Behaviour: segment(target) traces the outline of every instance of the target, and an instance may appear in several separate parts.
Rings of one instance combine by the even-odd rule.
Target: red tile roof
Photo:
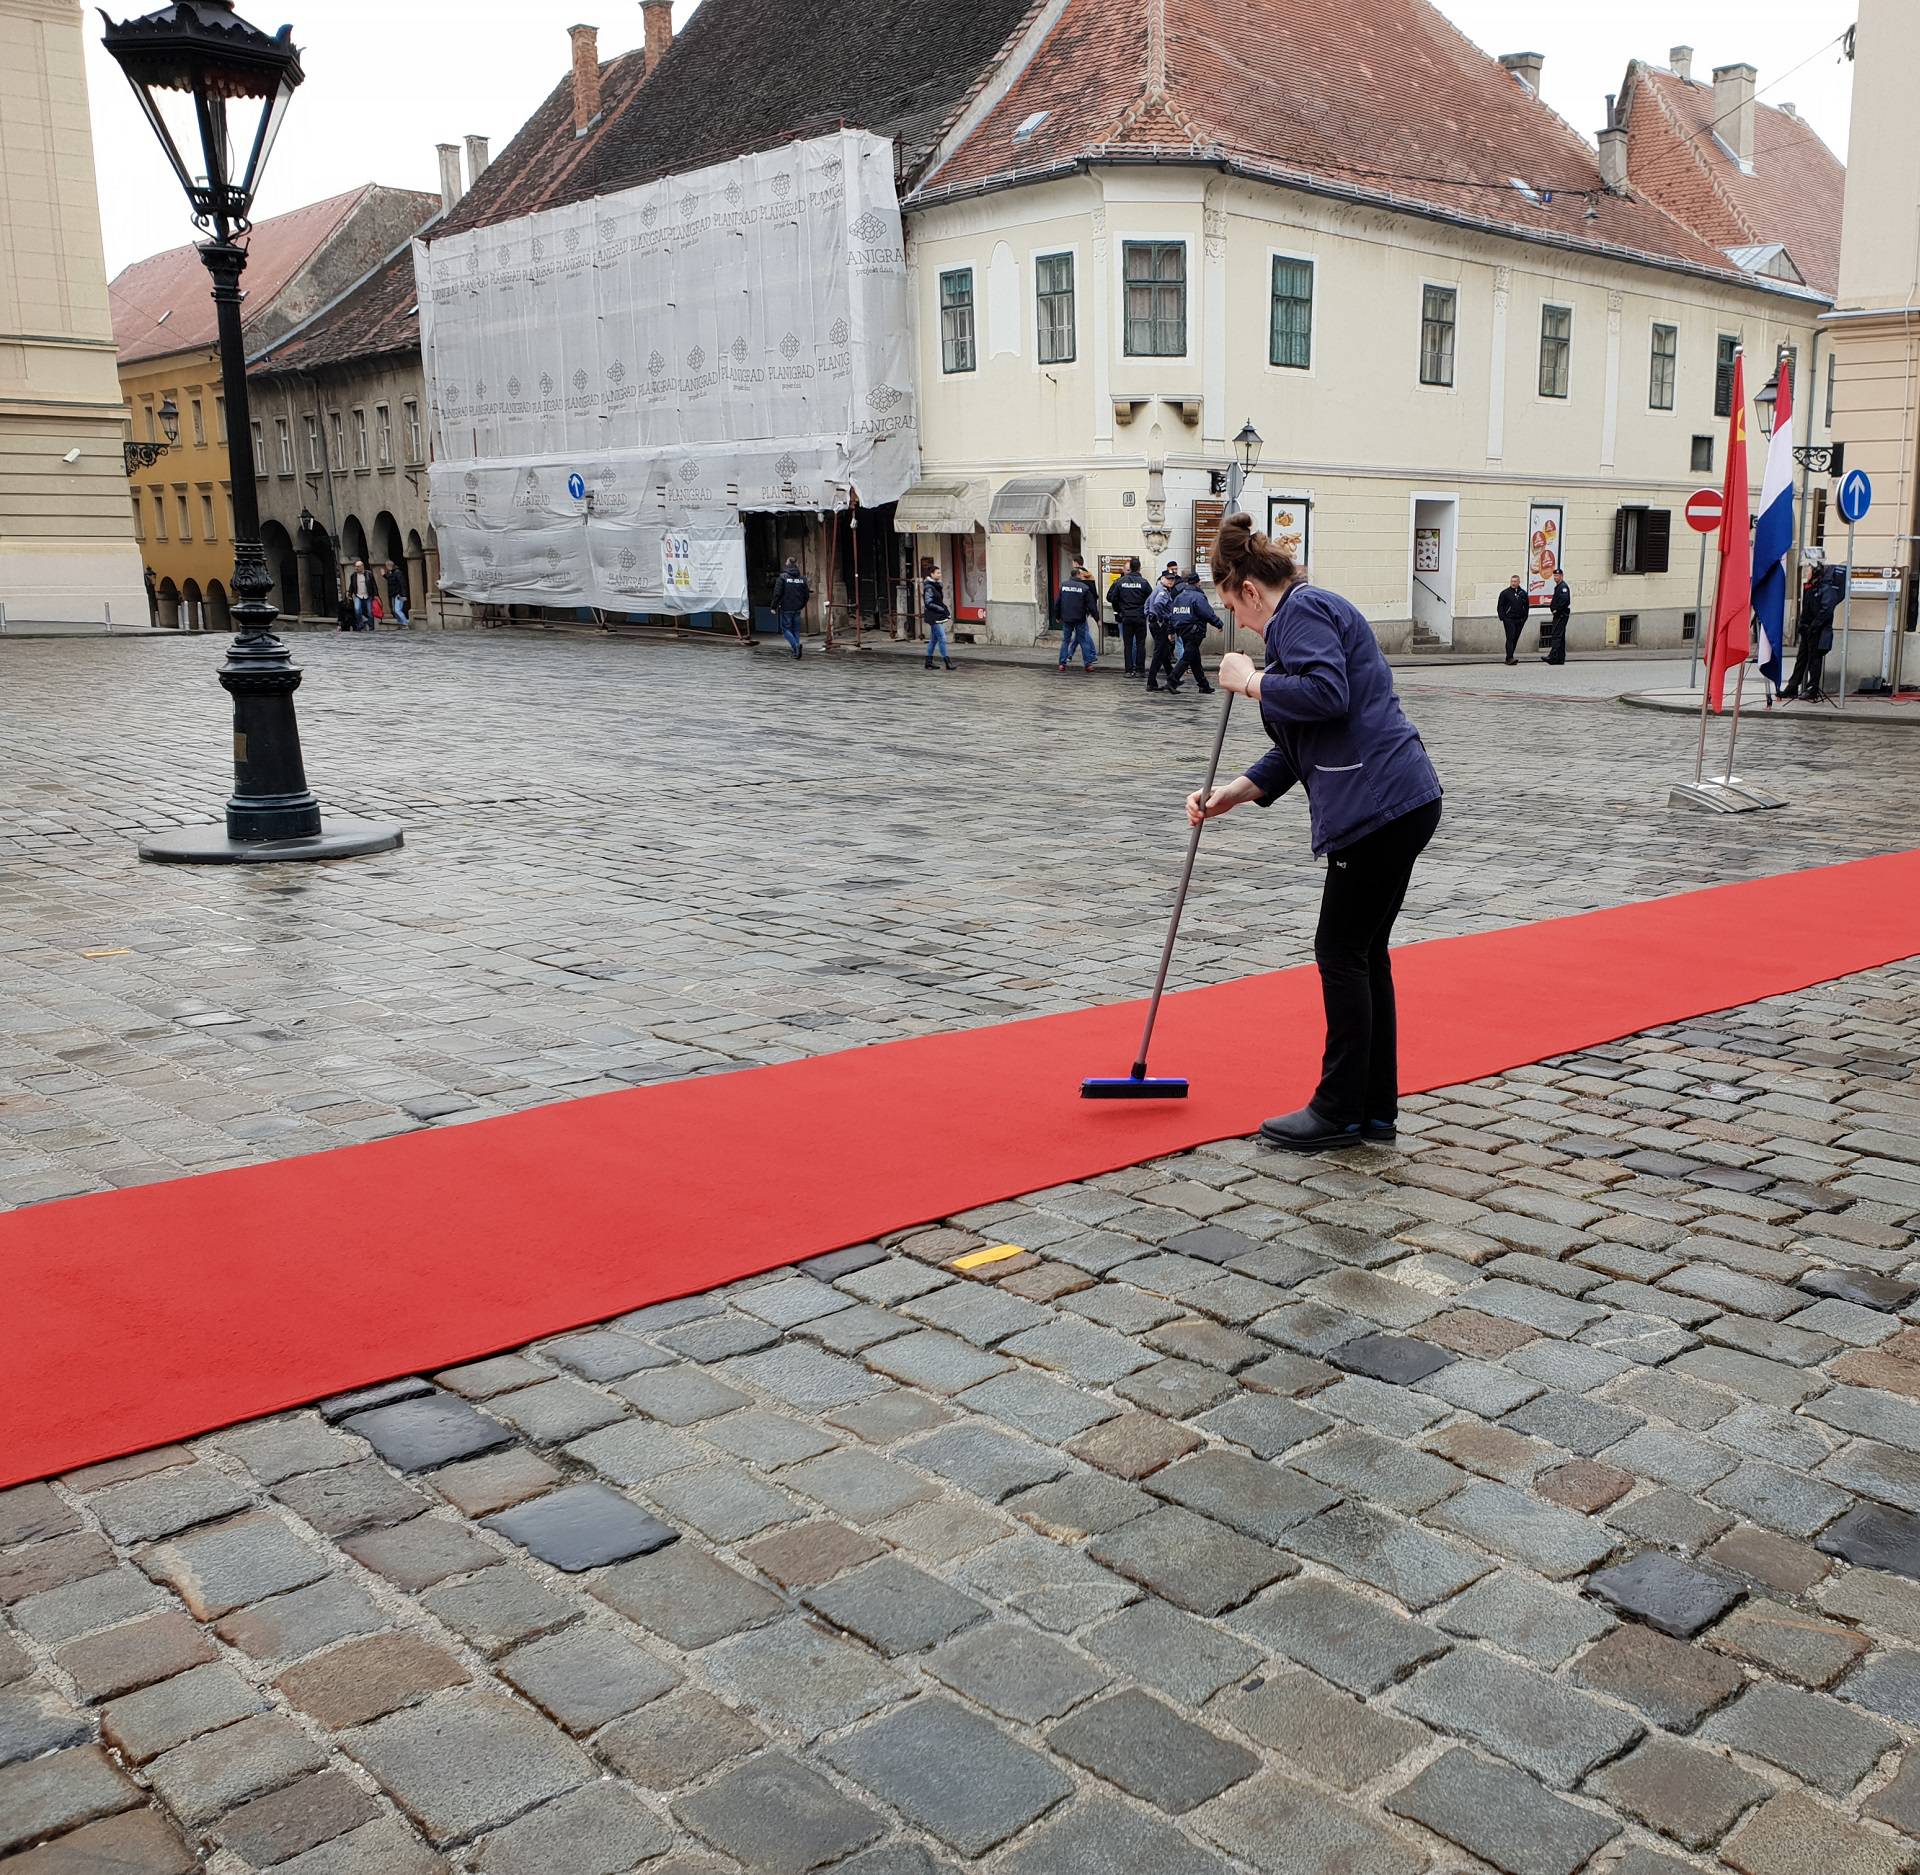
[[[292,329],[267,350],[249,356],[249,372],[255,375],[284,370],[312,371],[329,366],[418,352],[420,339],[411,241],[306,322]],[[423,235],[437,231],[437,221],[421,231]]]
[[[1472,43],[1425,0],[1206,0],[1070,0],[1026,70],[986,118],[927,173],[908,203],[1021,180],[1102,158],[1217,161],[1276,182],[1323,189],[1578,248],[1594,248],[1745,278],[1716,243],[1689,229],[1656,202],[1606,192],[1592,148],[1526,86]],[[1019,128],[1044,111],[1044,121],[1020,138]],[[1533,200],[1516,179],[1551,199]]]
[[[172,248],[126,267],[109,286],[114,335],[122,365],[216,343],[216,321],[208,274],[195,246]],[[342,225],[375,185],[369,184],[256,224],[249,239],[249,262],[244,278],[243,324],[264,314],[287,284]]]
[[[1846,169],[1802,118],[1762,104],[1756,104],[1752,175],[1747,175],[1714,135],[1714,87],[1636,60],[1629,66],[1621,97],[1620,117],[1628,132],[1629,183],[1719,249],[1782,243],[1808,284],[1830,298],[1836,293]]]

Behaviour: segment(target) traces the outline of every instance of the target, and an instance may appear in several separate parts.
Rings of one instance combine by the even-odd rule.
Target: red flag
[[[1743,352],[1735,354],[1719,548],[1720,565],[1708,659],[1706,695],[1711,709],[1717,713],[1723,709],[1723,681],[1726,673],[1744,663],[1749,656],[1752,570],[1750,557],[1748,456]]]

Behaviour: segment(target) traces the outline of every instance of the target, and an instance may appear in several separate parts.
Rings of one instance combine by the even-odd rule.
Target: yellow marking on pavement
[[[972,1252],[952,1260],[950,1267],[956,1270],[969,1271],[1029,1253],[1021,1246],[1009,1243]]]
[[[133,954],[131,948],[102,948],[86,950],[79,954],[86,959],[102,959],[120,957]]]

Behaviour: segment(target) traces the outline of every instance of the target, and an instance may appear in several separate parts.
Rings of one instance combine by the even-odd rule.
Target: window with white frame
[[[261,420],[253,419],[250,424],[251,439],[256,473],[265,472],[266,461],[263,428]]]
[[[1035,262],[1038,332],[1038,360],[1041,365],[1072,363],[1076,357],[1074,256],[1070,253],[1040,255]]]
[[[357,470],[365,470],[370,464],[367,415],[364,408],[356,407],[352,413],[353,431],[354,465]]]
[[[202,528],[202,538],[209,541],[217,539],[215,510],[212,489],[202,489],[200,493]]]
[[[295,468],[292,437],[289,422],[285,417],[275,418],[277,457],[279,473],[290,476]]]
[[[192,431],[193,439],[196,446],[205,447],[206,437],[203,400],[197,396],[190,399]]]
[[[417,463],[424,459],[423,443],[418,400],[408,399],[402,404],[406,429],[407,461]]]
[[[943,373],[950,374],[973,372],[976,366],[975,317],[973,271],[970,267],[942,272],[939,281]]]
[[[215,442],[217,447],[227,447],[226,409],[224,395],[215,397]]]
[[[1425,284],[1422,299],[1420,366],[1420,383],[1432,386],[1451,386],[1454,381],[1454,360],[1458,289]]]
[[[1675,408],[1677,373],[1678,329],[1676,325],[1655,322],[1651,330],[1649,392],[1649,405],[1652,409],[1670,411]]]
[[[388,404],[382,403],[375,408],[375,425],[376,459],[380,467],[390,467],[393,463],[391,410]]]
[[[317,415],[307,414],[304,418],[309,471],[319,472],[323,465],[321,436]]]
[[[1542,308],[1538,383],[1539,395],[1563,400],[1569,396],[1572,308],[1564,305],[1545,304]]]
[[[345,464],[344,424],[341,413],[337,410],[329,412],[329,429],[333,468],[344,470]]]
[[[1311,365],[1314,264],[1311,260],[1275,255],[1272,266],[1270,334],[1270,363],[1277,367],[1308,369]]]
[[[1183,357],[1186,353],[1186,245],[1180,241],[1162,242],[1128,242],[1124,244],[1123,273],[1125,294],[1124,355],[1143,357]]]
[[[185,490],[176,490],[176,497],[179,541],[186,542],[192,540],[189,496]]]

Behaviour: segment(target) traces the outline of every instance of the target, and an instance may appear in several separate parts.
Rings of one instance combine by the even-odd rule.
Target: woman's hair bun
[[[1242,511],[1223,518],[1211,555],[1211,568],[1216,588],[1253,581],[1270,586],[1286,586],[1296,578],[1299,569],[1290,555],[1265,534],[1255,531],[1251,517]]]

